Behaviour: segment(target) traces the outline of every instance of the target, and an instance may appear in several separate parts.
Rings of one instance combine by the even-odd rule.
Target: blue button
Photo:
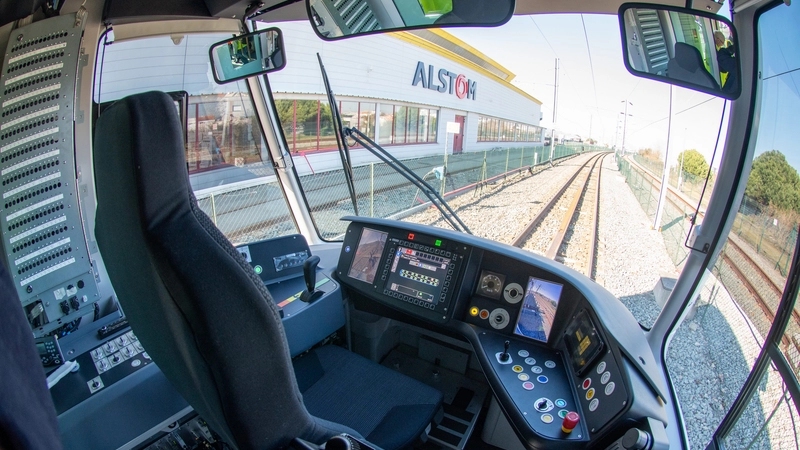
[[[556,399],[555,401],[555,405],[559,408],[563,408],[566,407],[567,402],[563,399]]]
[[[541,375],[537,377],[537,381],[540,383],[544,384],[548,382],[549,381],[547,376]]]
[[[346,246],[345,248],[345,252],[348,253],[350,252],[350,246]]]

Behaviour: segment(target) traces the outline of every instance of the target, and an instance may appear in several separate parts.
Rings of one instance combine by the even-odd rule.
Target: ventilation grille
[[[86,286],[92,271],[81,220],[77,198],[73,140],[73,104],[81,30],[75,27],[75,15],[67,15],[38,22],[13,31],[3,63],[0,90],[0,181],[2,187],[0,221],[7,264],[20,298],[36,334],[43,335],[81,316],[86,302],[68,302],[67,287],[83,276],[80,286]],[[64,295],[59,297],[62,287]]]
[[[355,33],[363,33],[381,29],[380,23],[374,15],[367,1],[368,0],[326,0],[331,10],[337,10],[341,16],[342,21],[339,25],[346,34]]]
[[[651,73],[657,73],[665,76],[669,58],[665,39],[657,12],[652,10],[636,8],[637,18],[641,32],[642,41],[647,64]]]

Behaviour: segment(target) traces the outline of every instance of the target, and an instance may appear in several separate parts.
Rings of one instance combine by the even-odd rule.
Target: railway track
[[[785,283],[785,279],[777,274],[771,274],[750,254],[755,251],[745,243],[741,243],[733,236],[729,236],[726,246],[720,255],[721,261],[732,273],[748,293],[753,302],[749,305],[741,305],[764,338],[773,321],[783,293],[783,286],[774,278],[779,278],[781,282]],[[783,337],[782,342],[786,349],[793,348],[795,354],[800,355],[800,313],[796,304],[792,314],[792,318]],[[670,192],[674,195],[668,200],[676,205],[682,203],[691,207],[695,207],[682,196],[676,194],[673,188],[669,187]],[[651,179],[651,185],[660,188],[661,182],[645,169],[632,162],[638,168]],[[795,360],[789,363],[796,369],[800,368],[800,361]],[[701,211],[697,214],[701,219],[705,214]],[[743,298],[736,298],[736,302],[741,302]]]
[[[233,242],[242,242],[265,239],[285,234],[286,226],[293,227],[292,217],[285,213],[284,200],[277,185],[258,185],[248,188],[234,201],[223,201],[217,200],[215,204],[209,197],[198,200],[209,204],[203,209]],[[336,179],[329,182],[318,182],[305,185],[307,199],[312,211],[316,211],[315,218],[327,224],[331,222],[338,223],[340,215],[353,214],[348,192],[341,175],[332,172],[328,174],[318,174],[317,177],[330,176]],[[378,200],[387,193],[406,192],[401,197],[411,199],[416,189],[394,172],[377,175],[374,183],[370,186],[368,166],[360,167],[357,182],[359,208],[363,214],[369,214],[369,191],[373,190],[376,201],[376,217],[385,217],[397,207],[393,200],[385,201]],[[469,183],[457,189],[448,181],[448,187],[455,190],[444,195],[457,194],[486,185],[494,183],[502,179],[532,170],[532,166],[524,165],[518,168],[510,169],[486,180]],[[454,165],[450,175],[454,179],[472,176],[477,168]],[[495,159],[491,161],[486,160],[490,167],[501,168],[503,162]],[[562,163],[571,159],[576,155],[569,155],[553,160]],[[418,172],[420,168],[415,166],[413,169]],[[463,184],[465,180],[459,180],[458,184]],[[392,210],[387,214],[386,207]],[[437,182],[433,186],[439,188]]]
[[[511,244],[521,248],[543,254],[548,258],[556,260],[574,268],[592,278],[594,270],[594,262],[599,206],[600,176],[603,158],[609,153],[601,153],[586,161],[564,185],[550,201],[514,239]]]

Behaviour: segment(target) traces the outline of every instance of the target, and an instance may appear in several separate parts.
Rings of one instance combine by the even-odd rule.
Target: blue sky
[[[796,6],[790,7],[782,6],[763,15],[761,19],[761,36],[762,76],[763,83],[761,117],[755,155],[774,149],[782,150],[793,167],[800,168],[800,120],[800,90],[800,48],[797,44],[800,40],[800,8]]]
[[[622,145],[622,113],[625,99],[630,102],[625,145],[628,149],[652,148],[664,154],[667,146],[667,130],[669,111],[669,85],[635,77],[627,72],[623,64],[618,20],[616,15],[571,15],[541,15],[529,17],[515,17],[499,31],[495,29],[448,29],[451,33],[488,55],[517,75],[513,83],[542,101],[543,126],[552,128],[554,60],[559,57],[560,72],[557,129],[584,137],[591,137],[608,144]],[[686,148],[695,148],[709,159],[713,151],[724,100],[690,90],[674,87],[673,108],[677,113],[672,124],[670,157],[675,160],[679,152]]]

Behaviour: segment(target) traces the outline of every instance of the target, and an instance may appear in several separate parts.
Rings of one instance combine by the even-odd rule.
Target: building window
[[[493,142],[497,141],[518,142],[540,142],[542,128],[537,126],[483,116],[479,116],[478,121],[478,142]]]
[[[380,133],[378,143],[382,145],[389,145],[393,143],[393,128],[394,110],[394,106],[392,105],[381,104],[380,109],[380,121],[379,125]]]
[[[377,139],[380,145],[427,143],[436,143],[438,111],[425,108],[385,104],[380,104],[378,121],[379,136],[376,136],[376,114],[378,114],[378,105],[373,102],[339,101],[339,109],[343,126],[357,129],[373,140]],[[330,106],[326,100],[302,100],[280,99],[275,101],[280,123],[290,151],[295,152],[321,151],[337,149]]]

